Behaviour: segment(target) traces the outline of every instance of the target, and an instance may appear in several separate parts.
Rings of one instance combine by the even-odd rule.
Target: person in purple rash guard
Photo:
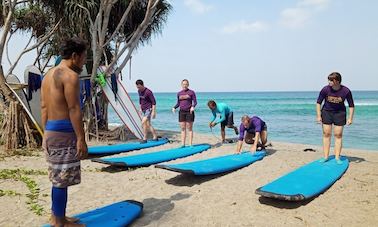
[[[332,129],[332,125],[334,125],[333,129],[335,141],[334,149],[336,162],[341,165],[340,155],[342,147],[342,138],[343,128],[345,124],[351,125],[353,121],[354,109],[354,103],[351,91],[345,86],[341,85],[341,81],[342,79],[340,73],[336,72],[332,72],[328,77],[329,85],[325,86],[320,92],[318,97],[316,106],[317,118],[317,123],[322,123],[323,133],[323,145],[324,157],[319,162],[326,162],[328,159],[330,149]],[[347,120],[346,108],[344,104],[344,100],[347,100],[349,107],[349,116]],[[321,106],[324,100],[324,103],[322,107]]]
[[[154,119],[156,116],[156,101],[152,91],[144,86],[144,82],[140,79],[136,81],[136,86],[138,90],[140,107],[140,111],[143,117],[142,120],[142,125],[144,133],[144,137],[141,143],[145,143],[147,142],[147,138],[148,130],[150,130],[153,136],[153,140],[158,140],[157,135],[155,130],[151,124],[151,117]]]
[[[251,152],[255,152],[257,150],[257,146],[260,141],[261,141],[261,145],[263,150],[267,141],[268,134],[267,130],[267,126],[265,122],[263,120],[256,116],[250,117],[248,115],[244,115],[241,119],[240,129],[239,130],[240,132],[238,140],[239,140],[237,146],[236,153],[240,153],[242,148],[243,142],[245,140],[247,140],[246,135],[247,134],[254,135],[253,143],[252,144],[250,150]]]
[[[175,113],[175,111],[178,107],[180,108],[179,113],[179,120],[181,131],[181,139],[182,147],[185,147],[186,141],[186,129],[188,129],[189,135],[189,145],[192,146],[193,138],[193,124],[195,116],[194,111],[197,104],[196,95],[194,91],[189,89],[189,82],[187,79],[183,79],[181,83],[182,89],[181,91],[177,93],[177,101],[176,105],[172,108],[172,112]]]

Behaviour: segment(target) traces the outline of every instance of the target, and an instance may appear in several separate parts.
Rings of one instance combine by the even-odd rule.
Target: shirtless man
[[[87,47],[85,42],[78,38],[73,38],[64,42],[61,48],[61,52],[62,60],[60,64],[48,71],[42,82],[41,99],[42,126],[44,129],[43,146],[48,164],[49,179],[52,183],[52,213],[50,223],[53,226],[77,227],[86,225],[76,223],[78,219],[69,218],[65,216],[67,201],[67,187],[81,183],[80,160],[86,158],[88,150],[85,138],[79,99],[79,75],[86,61],[87,56],[86,49]]]

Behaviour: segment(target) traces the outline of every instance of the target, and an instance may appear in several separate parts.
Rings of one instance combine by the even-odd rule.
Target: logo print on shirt
[[[328,102],[338,104],[343,102],[342,98],[340,97],[331,96],[327,96],[327,100]]]
[[[191,97],[187,94],[183,95],[181,95],[179,96],[179,100],[185,100],[190,98]]]

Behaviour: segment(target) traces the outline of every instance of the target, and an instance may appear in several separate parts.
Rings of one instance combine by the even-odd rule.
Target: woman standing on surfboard
[[[346,87],[340,84],[342,79],[340,73],[336,72],[332,72],[328,77],[329,85],[326,86],[321,90],[317,100],[316,108],[317,114],[317,122],[322,123],[323,133],[323,146],[324,156],[319,162],[324,162],[328,161],[331,139],[332,129],[332,125],[334,125],[334,129],[333,129],[335,141],[334,149],[336,162],[341,165],[340,155],[342,147],[342,138],[343,128],[345,124],[351,125],[353,121],[354,109],[354,103],[351,91]],[[349,107],[349,117],[347,121],[346,108],[344,104],[345,99],[347,100]],[[324,99],[324,106],[320,107]]]
[[[193,124],[195,116],[194,113],[194,109],[197,104],[196,95],[194,91],[189,89],[189,82],[187,79],[183,79],[181,83],[182,89],[181,91],[177,93],[177,101],[176,105],[172,108],[172,112],[175,113],[176,108],[180,107],[179,115],[179,119],[181,131],[181,139],[182,147],[185,147],[186,135],[186,129],[188,129],[189,135],[189,145],[192,146],[193,138]]]

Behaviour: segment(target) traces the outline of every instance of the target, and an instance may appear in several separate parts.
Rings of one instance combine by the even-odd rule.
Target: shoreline
[[[136,200],[144,203],[144,210],[142,216],[134,222],[132,226],[308,226],[374,226],[378,221],[376,214],[378,210],[378,153],[356,149],[344,149],[342,154],[349,157],[350,165],[345,175],[324,193],[314,199],[302,204],[267,200],[255,194],[255,189],[309,162],[321,157],[322,153],[319,146],[272,141],[273,147],[267,147],[269,155],[262,160],[244,168],[225,174],[203,177],[190,177],[151,166],[126,170],[110,168],[105,165],[87,160],[82,160],[82,184],[69,188],[67,214],[72,215],[123,200]],[[46,175],[29,176],[39,185],[40,193],[37,202],[44,210],[44,215],[38,216],[28,209],[26,202],[28,190],[22,182],[10,180],[0,180],[0,189],[13,190],[22,194],[18,196],[0,196],[0,203],[9,205],[0,207],[0,226],[38,226],[47,222],[50,203],[51,184]],[[0,161],[0,169],[13,169],[22,168],[47,171],[47,165],[42,152],[39,156],[21,156],[7,157]],[[235,149],[235,144],[228,144],[185,158],[174,160],[168,163],[177,163],[202,159],[233,153]],[[134,155],[172,148],[178,146],[179,133],[172,131],[158,130],[158,135],[170,133],[173,143],[151,148],[113,155],[114,157]],[[204,143],[217,144],[216,139],[210,135],[195,133],[194,143]],[[315,152],[303,152],[303,148],[314,148]],[[242,148],[249,149],[245,144]]]

